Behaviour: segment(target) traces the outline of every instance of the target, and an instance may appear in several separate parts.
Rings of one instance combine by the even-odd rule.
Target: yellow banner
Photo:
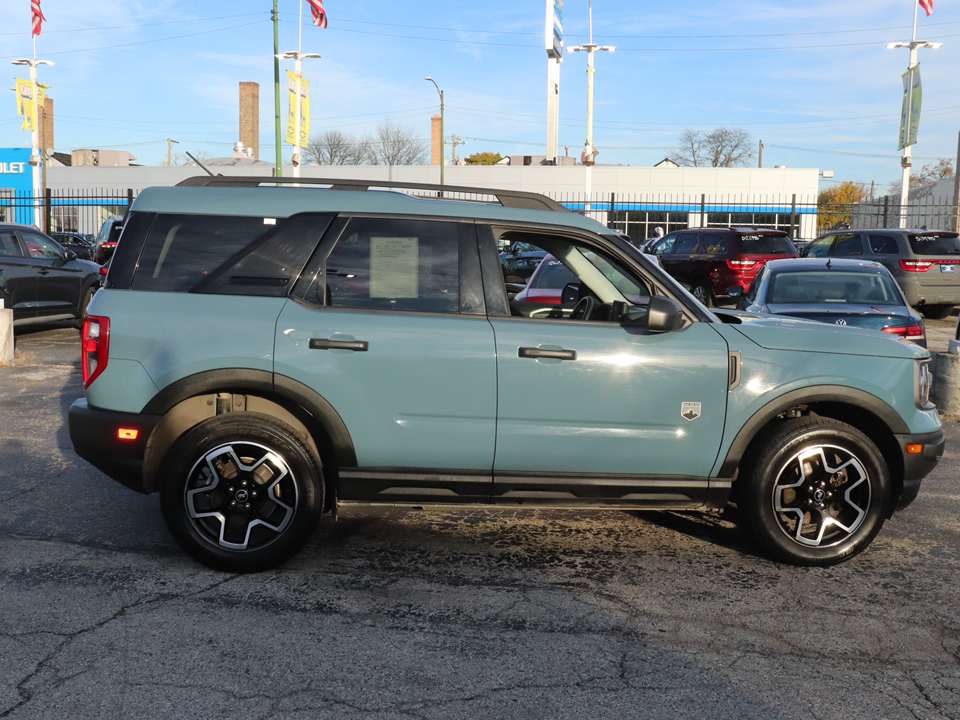
[[[48,86],[38,85],[36,103],[34,101],[34,85],[32,81],[26,80],[16,79],[16,90],[18,114],[24,117],[21,129],[32,131],[37,127],[36,118],[37,109],[44,106],[46,94],[44,89]]]
[[[295,144],[294,138],[296,134],[297,74],[287,70],[288,82],[288,120],[285,138],[285,143]],[[300,75],[300,94],[301,98],[300,107],[300,147],[304,148],[308,147],[309,127],[309,98],[308,81]]]

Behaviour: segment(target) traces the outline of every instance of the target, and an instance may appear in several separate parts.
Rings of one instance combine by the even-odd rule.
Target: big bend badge
[[[682,402],[681,407],[681,414],[686,420],[691,421],[697,419],[701,414],[701,402]]]

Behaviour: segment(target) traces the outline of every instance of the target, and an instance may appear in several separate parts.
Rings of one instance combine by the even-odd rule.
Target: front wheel
[[[203,421],[186,432],[171,448],[162,467],[161,508],[168,528],[175,539],[195,559],[215,569],[231,572],[256,572],[280,565],[301,549],[315,529],[323,503],[323,476],[319,460],[290,427],[266,415],[237,413],[222,415]]]
[[[789,421],[762,442],[753,458],[748,459],[738,482],[737,499],[746,527],[761,547],[773,557],[799,565],[827,566],[841,562],[857,554],[870,544],[882,526],[891,492],[891,478],[880,452],[870,439],[852,426],[828,418],[806,417]]]

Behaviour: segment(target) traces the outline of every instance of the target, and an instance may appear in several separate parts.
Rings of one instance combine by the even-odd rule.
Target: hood
[[[768,349],[807,352],[824,352],[848,355],[886,357],[897,357],[911,359],[929,357],[929,352],[913,343],[902,341],[883,332],[848,326],[843,326],[781,316],[723,310],[716,313],[725,322],[732,325],[743,335],[758,345]]]

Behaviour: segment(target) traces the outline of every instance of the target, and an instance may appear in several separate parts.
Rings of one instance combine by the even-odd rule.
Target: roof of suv
[[[465,187],[382,182],[278,178],[199,177],[186,180],[174,187],[154,187],[144,189],[133,202],[132,211],[217,215],[251,215],[269,217],[286,217],[303,212],[368,213],[530,222],[574,227],[607,235],[611,231],[599,222],[568,210],[550,198],[532,193]],[[417,189],[457,196],[453,198],[432,196],[418,197],[397,190]],[[305,185],[324,185],[328,187],[283,187],[283,183]],[[479,200],[463,198],[470,194]]]

